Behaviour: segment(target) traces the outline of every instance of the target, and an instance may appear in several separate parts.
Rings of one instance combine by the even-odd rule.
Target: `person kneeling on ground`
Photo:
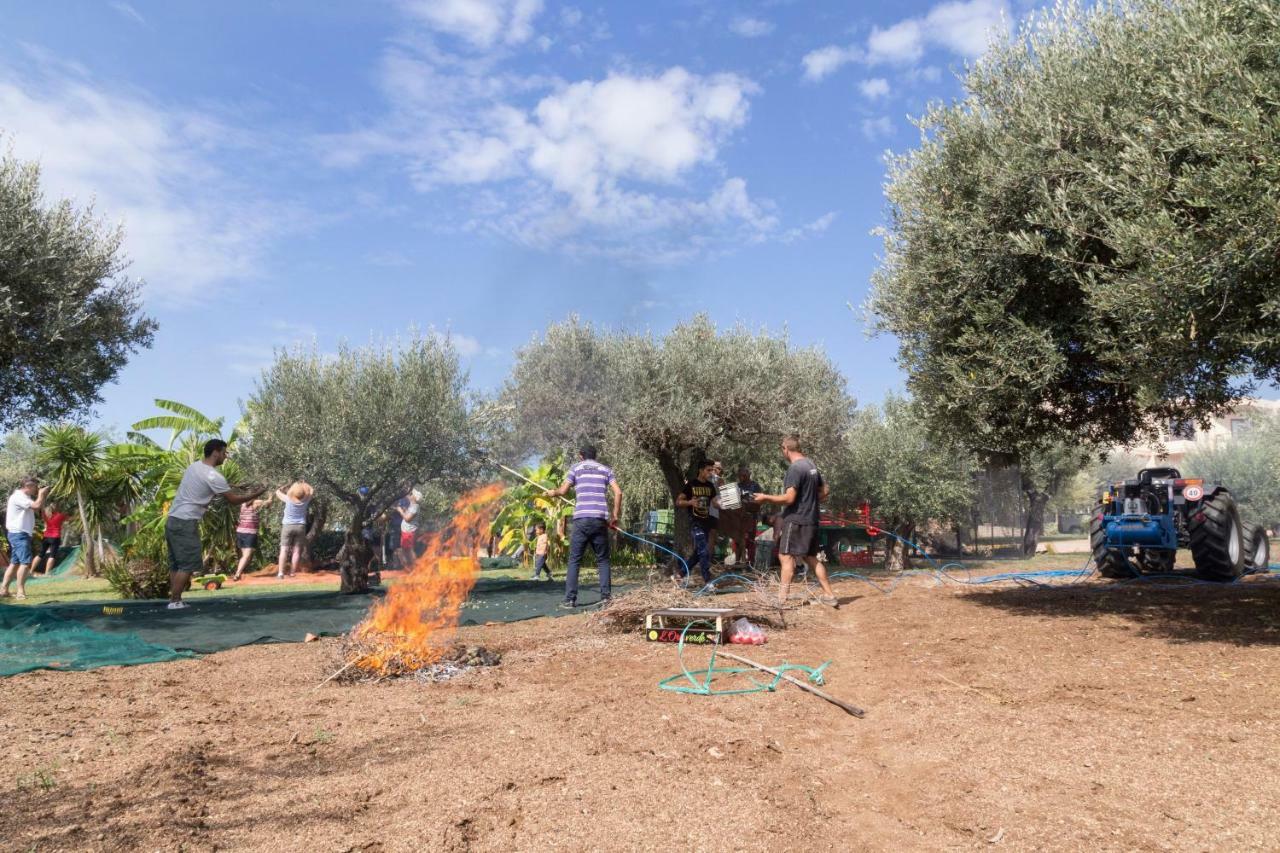
[[[779,495],[757,494],[754,499],[760,503],[773,503],[782,505],[781,529],[777,545],[781,566],[779,593],[779,603],[785,605],[798,558],[803,560],[811,572],[816,575],[823,590],[822,602],[838,609],[838,601],[830,584],[825,567],[817,558],[818,546],[819,504],[829,496],[829,490],[816,465],[802,454],[798,435],[789,435],[782,440],[782,454],[790,464],[784,480],[784,492]]]
[[[204,457],[186,468],[168,512],[165,524],[165,538],[170,560],[170,593],[168,609],[182,609],[190,606],[181,600],[183,592],[189,587],[192,574],[203,570],[202,549],[199,532],[200,522],[213,498],[221,494],[229,505],[236,506],[256,499],[266,491],[265,487],[254,489],[231,489],[225,478],[217,470],[227,459],[227,443],[220,439],[211,439],[204,444]]]
[[[689,509],[691,524],[692,550],[685,563],[690,567],[697,561],[705,584],[710,583],[713,578],[710,571],[711,555],[711,544],[714,538],[715,521],[710,511],[719,505],[712,479],[715,462],[708,460],[700,464],[695,479],[689,481],[675,501],[676,507]]]
[[[536,537],[534,555],[534,572],[531,580],[538,580],[545,569],[547,580],[554,580],[551,571],[547,564],[547,560],[549,549],[549,540],[545,523],[540,522],[535,525]]]

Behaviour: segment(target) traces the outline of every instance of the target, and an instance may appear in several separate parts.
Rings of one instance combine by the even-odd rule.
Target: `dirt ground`
[[[663,692],[656,682],[679,671],[674,646],[590,631],[581,616],[465,629],[462,639],[504,651],[504,663],[445,683],[316,684],[334,669],[336,642],[248,647],[188,661],[78,673],[34,672],[0,682],[0,783],[7,788],[0,814],[0,847],[11,850],[748,850],[1061,849],[1214,850],[1276,849],[1280,826],[1280,583],[1177,589],[936,588],[923,581],[885,596],[853,581],[841,585],[842,609],[805,607],[790,629],[743,653],[762,661],[831,662],[827,690],[867,710],[862,720],[790,687],[766,694],[708,697]]]

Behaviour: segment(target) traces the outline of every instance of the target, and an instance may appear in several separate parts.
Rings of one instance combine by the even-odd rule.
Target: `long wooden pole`
[[[861,718],[866,714],[863,710],[834,697],[827,693],[801,680],[752,660],[719,649],[716,653],[718,657],[725,657],[751,666],[776,676],[839,707],[855,717]]]

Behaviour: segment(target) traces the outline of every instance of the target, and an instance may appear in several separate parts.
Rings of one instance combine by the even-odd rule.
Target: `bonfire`
[[[466,493],[454,504],[454,514],[447,527],[429,537],[426,549],[405,578],[390,587],[384,599],[373,607],[367,617],[349,633],[342,649],[350,678],[406,676],[426,670],[443,661],[455,649],[452,643],[461,611],[479,575],[478,547],[488,539],[491,521],[503,491],[502,484],[493,484]]]

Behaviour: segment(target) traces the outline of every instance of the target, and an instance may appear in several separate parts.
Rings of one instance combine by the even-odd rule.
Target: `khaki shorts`
[[[282,526],[280,540],[281,546],[286,548],[301,547],[305,546],[306,540],[306,530],[305,525],[297,524],[291,524]]]
[[[197,573],[203,570],[203,562],[198,520],[184,519],[168,517],[165,524],[165,539],[168,547],[171,572]]]

